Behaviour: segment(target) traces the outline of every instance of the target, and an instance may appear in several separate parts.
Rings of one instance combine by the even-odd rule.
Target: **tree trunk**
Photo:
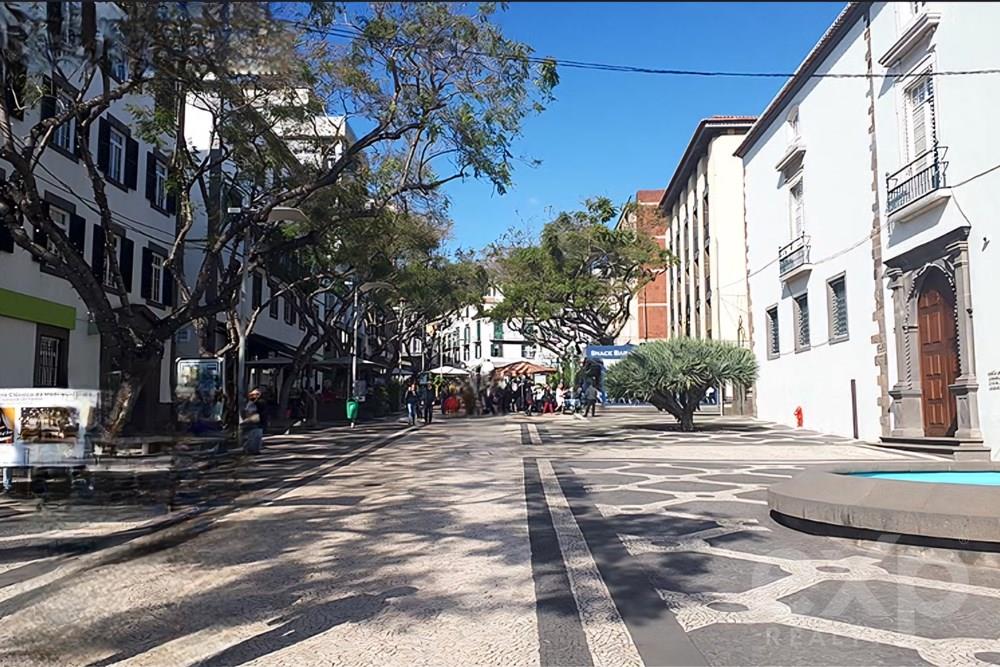
[[[104,431],[106,437],[115,438],[119,436],[132,417],[133,411],[149,374],[160,365],[160,354],[152,354],[151,358],[133,359],[126,363],[122,364],[120,381],[117,386],[109,409],[106,413]]]
[[[694,409],[689,407],[685,407],[678,420],[680,424],[680,427],[683,432],[692,432],[695,430],[693,417]]]

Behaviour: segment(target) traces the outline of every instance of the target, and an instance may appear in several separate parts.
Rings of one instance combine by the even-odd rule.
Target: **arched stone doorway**
[[[952,286],[940,270],[933,268],[928,270],[920,285],[917,307],[921,401],[924,436],[929,437],[952,437],[957,429],[957,414],[955,398],[950,388],[958,376],[958,356],[954,294]]]
[[[886,276],[893,294],[893,310],[897,380],[890,392],[893,421],[891,434],[882,437],[900,441],[948,439],[955,448],[956,457],[962,453],[976,456],[989,451],[982,447],[977,398],[978,382],[975,373],[975,357],[969,264],[968,227],[953,230],[934,240],[887,260]]]

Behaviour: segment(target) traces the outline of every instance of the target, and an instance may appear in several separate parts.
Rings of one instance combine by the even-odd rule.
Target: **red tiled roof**
[[[636,201],[640,203],[651,203],[658,204],[663,195],[664,189],[647,189],[645,190],[638,190],[636,194]]]
[[[727,120],[750,121],[752,122],[756,120],[756,116],[750,115],[713,115],[708,118],[708,120]]]

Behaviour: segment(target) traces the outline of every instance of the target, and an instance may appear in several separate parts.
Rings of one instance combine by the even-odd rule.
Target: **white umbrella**
[[[446,365],[431,369],[428,372],[432,374],[447,376],[447,375],[460,376],[464,376],[470,374],[466,370]]]

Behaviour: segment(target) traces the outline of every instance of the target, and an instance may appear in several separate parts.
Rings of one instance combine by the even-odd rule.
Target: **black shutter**
[[[140,294],[143,299],[150,299],[152,295],[152,250],[148,248],[142,248],[141,265]]]
[[[148,201],[154,204],[156,200],[155,193],[155,174],[156,158],[153,152],[148,151],[146,157],[145,190],[145,195]]]
[[[86,222],[84,218],[75,214],[71,214],[70,218],[68,234],[70,244],[83,255],[85,246],[85,234]]]
[[[138,142],[129,137],[126,137],[126,147],[125,164],[124,185],[129,189],[137,189],[138,155]]]
[[[177,199],[176,194],[173,190],[169,183],[169,173],[168,176],[168,188],[167,192],[166,205],[166,210],[168,214],[175,214],[176,212]]]
[[[121,240],[119,266],[122,278],[126,291],[131,291],[133,282],[133,265],[134,243],[130,238],[123,237]]]
[[[41,121],[56,116],[56,90],[52,82],[48,77],[44,77],[42,89],[44,93],[40,99],[40,103]]]
[[[96,12],[95,3],[91,0],[83,0],[81,7],[81,31],[82,43],[87,51],[93,53],[96,45]]]
[[[110,153],[110,123],[103,117],[98,120],[98,139],[97,162],[97,166],[106,176],[109,169]]]
[[[255,309],[259,308],[262,302],[262,294],[263,288],[262,277],[258,274],[253,274],[252,280],[251,308]]]
[[[92,260],[91,265],[93,273],[97,277],[99,281],[103,282],[104,278],[105,239],[103,227],[95,224],[92,242]]]
[[[161,292],[163,305],[168,306],[174,306],[174,281],[172,272],[164,267],[163,274],[163,283]]]
[[[47,29],[53,44],[54,45],[59,43],[61,35],[63,18],[62,13],[62,3],[57,1],[47,1]]]

